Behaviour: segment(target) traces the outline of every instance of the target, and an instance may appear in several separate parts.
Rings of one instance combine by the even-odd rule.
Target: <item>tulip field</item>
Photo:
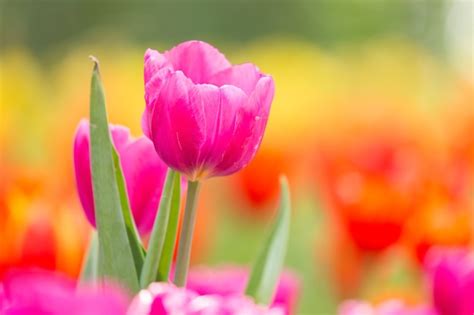
[[[2,31],[0,38],[0,315],[474,315],[474,36],[472,30],[473,0],[406,1],[254,1],[118,2],[73,0],[31,3],[6,0],[0,4]]]

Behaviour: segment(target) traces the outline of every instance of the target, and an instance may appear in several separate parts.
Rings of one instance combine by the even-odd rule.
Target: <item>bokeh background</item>
[[[87,117],[91,66],[88,55],[93,54],[100,59],[111,121],[129,126],[133,134],[140,135],[140,119],[143,109],[143,55],[147,47],[165,50],[189,38],[207,41],[220,48],[234,64],[250,61],[275,77],[276,95],[262,147],[252,165],[234,176],[205,182],[192,258],[195,265],[251,264],[277,204],[279,173],[289,176],[293,200],[293,219],[287,265],[300,279],[302,287],[297,309],[300,314],[333,314],[342,298],[361,298],[377,302],[394,296],[413,304],[427,299],[422,268],[424,256],[434,246],[468,246],[473,239],[474,135],[473,2],[468,0],[330,1],[308,0],[286,1],[105,1],[1,0],[0,11],[0,278],[9,268],[37,266],[77,276],[90,231],[76,195],[72,162],[72,137],[80,118]]]

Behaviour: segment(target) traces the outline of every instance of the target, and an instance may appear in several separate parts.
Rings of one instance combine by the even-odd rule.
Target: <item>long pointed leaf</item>
[[[114,167],[117,181],[117,185],[120,197],[121,207],[124,220],[126,227],[127,234],[130,244],[132,253],[134,260],[135,267],[137,274],[137,278],[139,277],[141,272],[145,256],[145,252],[143,247],[132,215],[128,198],[127,189],[120,162],[120,158],[115,148],[114,147],[112,151],[114,162]]]
[[[97,231],[92,231],[91,237],[89,245],[82,267],[80,275],[80,283],[88,283],[93,282],[97,280],[98,272],[99,247]]]
[[[156,279],[164,243],[169,217],[171,202],[171,196],[173,189],[173,183],[176,176],[177,172],[171,169],[168,169],[160,201],[158,213],[157,213],[148,245],[148,251],[144,263],[140,279],[140,284],[143,289]]]
[[[178,225],[181,202],[181,177],[179,173],[175,177],[173,185],[173,190],[171,200],[171,205],[167,229],[159,266],[158,270],[157,281],[168,281],[171,266],[176,243],[177,235],[177,229]]]
[[[94,65],[91,83],[90,110],[91,161],[95,211],[99,243],[99,265],[100,275],[120,282],[134,292],[139,290],[139,286],[132,253],[127,235],[126,228],[121,208],[120,200],[114,168],[114,163],[112,153],[112,146],[106,111],[104,91],[100,78],[98,61],[93,57]]]
[[[290,195],[286,177],[280,177],[280,184],[281,188],[280,197],[280,202],[277,219],[274,223],[270,236],[261,251],[255,264],[252,269],[246,290],[246,294],[254,298],[257,303],[268,304],[270,303],[283,267],[289,235],[291,212]]]

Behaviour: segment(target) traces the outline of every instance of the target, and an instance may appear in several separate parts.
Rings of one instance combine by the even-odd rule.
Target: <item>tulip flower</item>
[[[179,242],[175,276],[175,283],[180,286],[185,285],[190,256],[191,246],[196,214],[197,198],[199,191],[199,181],[206,178],[233,174],[247,165],[254,157],[262,140],[274,94],[274,83],[271,77],[260,72],[256,66],[250,63],[232,66],[223,54],[209,44],[199,41],[191,41],[182,43],[170,50],[163,53],[150,49],[145,52],[144,63],[145,98],[146,106],[142,120],[143,131],[153,142],[157,153],[170,168],[187,176],[189,182],[181,237]]]
[[[69,197],[52,199],[49,189],[52,185],[50,176],[44,176],[42,172],[34,169],[19,168],[12,164],[4,165],[8,169],[8,173],[0,166],[0,176],[2,180],[0,184],[0,243],[0,281],[11,268],[37,268],[60,271],[72,277],[76,277],[80,269],[87,232],[87,226],[81,217],[81,213],[77,211],[77,203]]]
[[[4,312],[3,311],[8,305],[4,290],[3,285],[0,285],[0,312]]]
[[[131,210],[135,220],[139,232],[143,235],[149,233],[151,229],[156,215],[167,168],[156,153],[153,147],[153,143],[146,137],[142,137],[135,139],[132,138],[128,129],[124,127],[111,125],[110,127],[113,143],[119,155],[126,183]],[[74,162],[77,188],[80,200],[84,209],[86,215],[91,224],[95,226],[95,219],[93,195],[91,176],[89,123],[85,120],[81,120],[76,132],[74,144]]]
[[[216,269],[205,268],[203,267],[191,269],[188,279],[187,288],[192,290],[201,295],[205,295],[216,294],[220,296],[227,296],[244,293],[248,278],[248,272],[245,268],[228,266]],[[299,281],[291,272],[284,272],[281,276],[280,280],[276,288],[276,291],[271,306],[284,308],[284,315],[294,314],[299,291]]]
[[[472,192],[474,173],[469,167],[467,162],[469,158],[466,152],[458,152],[452,149],[446,156],[426,162],[430,163],[430,169],[437,170],[426,175],[423,192],[421,201],[415,214],[411,217],[406,226],[405,235],[406,242],[414,253],[421,264],[425,261],[426,255],[433,247],[468,247],[474,237],[473,230],[474,226],[472,206]]]
[[[440,315],[470,315],[474,314],[474,254],[465,249],[455,249],[444,251],[436,248],[428,253],[426,260],[427,268],[430,276],[432,291],[432,298],[434,306]]]
[[[264,216],[269,214],[268,205],[276,202],[279,190],[278,178],[282,173],[289,177],[291,182],[291,175],[295,175],[295,167],[297,160],[288,152],[281,149],[263,145],[255,157],[249,165],[235,176],[235,192],[239,194],[237,197],[248,202],[243,208],[249,210],[250,214]]]
[[[463,203],[444,196],[441,194],[437,193],[426,198],[426,204],[421,206],[417,213],[411,218],[406,227],[406,243],[411,248],[421,265],[426,260],[426,256],[429,251],[436,246],[451,247],[465,247],[469,245],[474,236],[472,230],[472,209],[470,203],[465,202]]]
[[[249,298],[239,294],[223,296],[215,294],[211,295],[199,295],[195,292],[188,289],[175,287],[174,285],[165,283],[152,283],[148,288],[139,292],[132,302],[127,315],[175,315],[183,314],[190,315],[213,315],[217,314],[238,315],[283,315],[284,313],[282,309],[275,307],[268,308],[263,306],[257,305]]]
[[[8,274],[3,283],[3,289],[0,290],[0,314],[11,315],[27,315],[36,314],[61,315],[66,313],[73,315],[96,315],[109,314],[124,315],[127,307],[127,298],[121,291],[108,287],[99,289],[83,287],[77,288],[74,281],[55,273],[40,271],[16,271]]]
[[[377,306],[373,306],[369,303],[358,301],[349,301],[345,302],[340,306],[338,315],[437,315],[435,311],[431,307],[425,306],[407,307],[403,302],[396,300],[391,300],[383,303]]]
[[[326,202],[337,216],[342,226],[357,247],[364,252],[379,252],[398,242],[401,236],[406,222],[415,211],[419,202],[417,197],[421,187],[420,175],[421,171],[419,154],[416,147],[401,135],[391,135],[380,132],[376,135],[362,133],[355,139],[348,138],[335,145],[321,146],[317,164],[319,184]]]
[[[274,92],[274,83],[271,77],[260,72],[257,67],[250,63],[232,66],[223,54],[209,44],[198,41],[185,42],[162,54],[149,48],[146,52],[144,70],[146,109],[143,116],[143,128],[146,135],[152,140],[159,155],[168,166],[184,174],[192,181],[215,176],[222,176],[234,173],[246,166],[256,154],[263,137]]]

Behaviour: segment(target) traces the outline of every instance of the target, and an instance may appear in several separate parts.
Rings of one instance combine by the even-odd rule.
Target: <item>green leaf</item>
[[[121,166],[120,162],[120,158],[115,148],[113,148],[112,153],[114,161],[114,167],[117,181],[117,185],[120,197],[121,207],[124,220],[126,227],[127,234],[131,249],[134,260],[135,267],[137,274],[137,278],[139,277],[141,272],[144,260],[145,255],[145,251],[142,245],[131,211],[129,203],[126,185]]]
[[[99,247],[97,231],[94,230],[91,235],[90,243],[83,263],[80,275],[80,283],[89,283],[93,282],[97,280],[98,272]]]
[[[280,177],[280,184],[281,189],[280,196],[280,203],[277,217],[272,228],[271,233],[260,253],[252,270],[249,279],[246,290],[246,294],[254,298],[256,302],[268,305],[271,301],[284,264],[289,234],[291,213],[290,194],[286,177]]]
[[[134,261],[128,238],[124,219],[121,208],[120,197],[116,178],[112,153],[112,146],[107,117],[104,92],[100,77],[98,61],[93,56],[94,66],[91,83],[90,110],[91,163],[94,198],[95,212],[99,242],[99,276],[119,281],[133,292],[139,291],[139,284],[136,274]]]
[[[171,200],[171,205],[167,229],[159,266],[158,270],[157,281],[168,281],[171,266],[176,243],[177,235],[177,230],[179,218],[181,202],[181,177],[179,173],[174,177],[173,190]]]
[[[158,213],[157,213],[148,245],[148,251],[144,263],[140,278],[140,286],[143,288],[154,282],[157,277],[158,270],[163,248],[168,225],[173,188],[173,183],[176,176],[177,172],[171,169],[168,169],[160,201]]]

